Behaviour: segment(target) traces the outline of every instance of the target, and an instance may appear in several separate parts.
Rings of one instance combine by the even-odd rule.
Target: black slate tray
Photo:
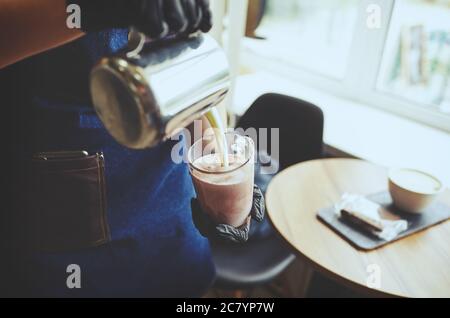
[[[408,229],[393,240],[387,241],[381,239],[365,231],[358,228],[350,223],[340,220],[334,211],[334,207],[325,208],[320,210],[317,215],[318,219],[355,247],[360,250],[368,251],[376,249],[406,237],[418,232],[426,229],[450,219],[450,207],[440,202],[437,202],[431,206],[421,215],[416,215],[402,212],[393,205],[389,192],[384,192],[368,196],[367,198],[381,205],[384,209],[384,213],[386,217],[394,219],[402,218],[408,222]]]

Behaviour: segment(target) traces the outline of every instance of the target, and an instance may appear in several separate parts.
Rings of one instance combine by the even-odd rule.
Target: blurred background
[[[247,16],[230,11],[222,22],[221,30],[228,27],[233,32],[230,45],[239,40],[239,32],[235,26],[244,23],[236,18],[246,19],[241,55],[245,55],[240,65],[254,70],[269,69],[271,65],[289,67],[290,75],[294,76],[298,73],[308,72],[323,77],[324,81],[332,80],[355,99],[367,100],[359,89],[363,89],[357,82],[366,82],[366,86],[370,86],[373,93],[392,98],[392,103],[408,102],[426,109],[437,118],[441,115],[446,115],[441,123],[448,119],[450,112],[450,84],[449,80],[450,68],[450,0],[397,0],[371,1],[349,0],[322,0],[313,2],[305,0],[254,0],[242,1],[237,5],[231,0],[229,6],[232,11],[236,5],[241,10],[248,10]],[[226,0],[213,0],[219,4],[228,5]],[[359,81],[351,83],[350,78],[355,78]],[[447,120],[445,128],[450,129]],[[250,63],[249,59],[253,59],[254,63]]]
[[[213,34],[227,49],[235,80],[234,91],[227,104],[231,126],[236,122],[234,115],[241,116],[259,96],[268,92],[275,92],[296,97],[319,106],[324,111],[325,119],[324,141],[329,148],[387,166],[408,166],[422,169],[442,176],[445,181],[450,184],[450,169],[446,169],[450,161],[450,35],[450,0],[322,0],[318,1],[296,0],[227,0],[211,0],[216,19]]]
[[[277,93],[297,98],[317,106],[322,110],[324,117],[323,140],[327,156],[357,157],[387,167],[408,167],[424,170],[440,177],[448,187],[450,180],[450,0],[227,0],[211,0],[216,20],[212,33],[228,52],[233,78],[233,90],[225,106],[230,126],[236,125],[241,117],[252,107],[258,107],[254,100],[267,93]],[[257,291],[252,295],[315,296],[346,295],[347,290],[319,275],[312,276],[298,259],[268,288]],[[302,126],[290,133],[302,135]]]

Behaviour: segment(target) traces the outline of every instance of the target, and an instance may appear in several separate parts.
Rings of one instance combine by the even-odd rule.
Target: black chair
[[[298,162],[322,158],[324,117],[322,111],[317,107],[309,103],[290,97],[277,94],[266,94],[257,99],[250,108],[239,121],[237,127],[245,130],[249,128],[268,128],[268,140],[271,140],[270,128],[279,128],[279,157],[280,171]],[[244,290],[265,284],[271,281],[290,265],[295,258],[284,241],[272,227],[268,218],[261,224],[253,222],[249,242],[243,246],[220,243],[212,244],[212,251],[217,273],[215,288],[226,290]],[[255,181],[264,193],[273,175],[261,175],[261,164],[257,163],[255,171]],[[271,143],[267,142],[267,149],[258,144],[258,153],[271,155]]]

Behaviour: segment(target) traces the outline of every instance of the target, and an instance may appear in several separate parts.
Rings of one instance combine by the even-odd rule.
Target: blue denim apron
[[[56,297],[172,297],[200,296],[210,285],[214,276],[214,269],[211,259],[208,241],[201,236],[193,224],[191,216],[190,200],[195,195],[186,164],[174,164],[170,158],[173,143],[169,142],[152,149],[140,151],[129,150],[116,143],[103,127],[91,107],[88,86],[88,74],[93,64],[102,56],[115,52],[127,43],[127,33],[124,29],[88,35],[77,41],[29,59],[20,65],[20,73],[33,79],[27,79],[24,94],[29,94],[29,113],[34,115],[29,131],[31,151],[86,150],[93,153],[102,151],[105,156],[107,191],[107,214],[112,240],[104,246],[75,252],[51,253],[42,253],[23,256],[19,267],[31,296]],[[66,269],[69,264],[78,264],[81,269],[81,289],[68,289],[66,285],[67,274]]]

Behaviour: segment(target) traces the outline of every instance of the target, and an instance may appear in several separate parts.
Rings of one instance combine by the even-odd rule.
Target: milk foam
[[[420,171],[404,169],[395,172],[395,174],[391,177],[393,182],[402,187],[411,191],[422,193],[434,193],[439,191],[442,186],[438,180],[431,176]]]
[[[210,172],[212,174],[206,174],[202,173],[200,178],[205,182],[217,184],[228,185],[236,184],[244,181],[247,176],[244,170],[236,169],[240,167],[245,163],[245,157],[238,155],[228,155],[228,166],[224,167],[222,164],[222,160],[221,155],[217,154],[211,154],[205,156],[198,159],[193,163],[194,167],[198,169],[206,172]]]

